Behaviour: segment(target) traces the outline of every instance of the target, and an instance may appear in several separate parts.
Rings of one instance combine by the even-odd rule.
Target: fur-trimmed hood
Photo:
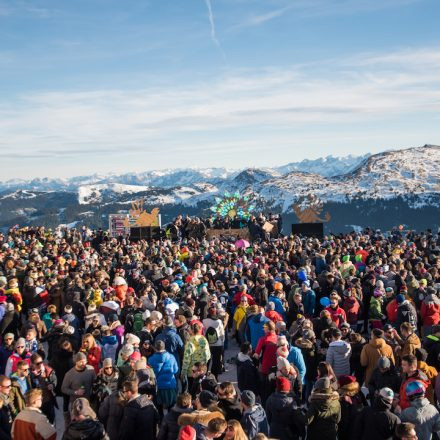
[[[191,413],[183,414],[179,416],[178,420],[178,424],[181,426],[189,425],[193,426],[196,424],[200,424],[204,426],[208,425],[209,421],[215,418],[220,418],[224,419],[224,415],[218,411],[211,411],[204,409],[200,410],[196,410]]]
[[[338,393],[339,391],[340,396],[347,396],[352,397],[356,395],[359,391],[360,387],[358,382],[354,382],[343,386],[339,388]]]
[[[329,392],[324,392],[316,390],[312,392],[310,399],[311,402],[321,403],[325,405],[330,403],[335,400],[339,400],[339,396],[338,392],[331,390],[327,391]]]
[[[304,339],[301,337],[295,341],[295,345],[299,348],[301,349],[312,350],[314,345],[310,340]]]

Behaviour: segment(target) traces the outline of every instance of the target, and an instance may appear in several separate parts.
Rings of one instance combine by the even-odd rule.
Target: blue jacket
[[[303,299],[304,311],[307,316],[314,316],[314,314],[316,303],[316,295],[314,291],[310,289],[303,293]]]
[[[257,404],[249,410],[244,411],[241,421],[242,426],[249,439],[253,439],[258,433],[262,433],[269,436],[269,425],[267,419],[266,414],[264,410],[260,404]]]
[[[274,302],[275,306],[275,311],[277,311],[283,318],[285,322],[286,319],[286,313],[281,301],[279,298],[271,295],[268,298],[268,302]]]
[[[156,376],[157,386],[159,390],[164,389],[177,389],[177,383],[175,375],[178,371],[178,366],[174,356],[167,352],[159,352],[161,353],[156,353],[149,357],[148,362],[153,369]]]
[[[165,344],[165,348],[167,352],[172,354],[175,358],[178,365],[180,361],[180,356],[183,352],[184,345],[181,338],[178,334],[176,329],[173,327],[165,327],[163,331],[155,338],[155,342],[158,340],[162,340]]]
[[[304,383],[306,371],[306,368],[304,360],[302,353],[300,349],[292,346],[290,349],[287,359],[289,362],[294,364],[297,368],[300,374],[303,385]]]
[[[268,322],[269,318],[260,313],[249,318],[246,324],[245,333],[245,337],[246,341],[250,342],[252,346],[253,350],[255,350],[259,339],[265,335],[264,330],[264,324]]]

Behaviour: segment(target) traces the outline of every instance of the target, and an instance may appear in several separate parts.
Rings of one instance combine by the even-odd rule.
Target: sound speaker
[[[148,241],[151,240],[157,240],[161,238],[161,228],[157,226],[155,227],[131,227],[130,230],[130,239],[134,241],[141,240],[143,239]]]
[[[296,235],[300,235],[310,237],[314,237],[322,239],[324,235],[324,230],[323,223],[298,223],[296,224],[292,224],[292,234]]]

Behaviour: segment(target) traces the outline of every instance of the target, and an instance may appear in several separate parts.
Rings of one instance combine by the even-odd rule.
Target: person
[[[390,389],[385,387],[380,390],[378,394],[374,398],[373,403],[371,407],[368,406],[364,407],[354,422],[353,438],[361,440],[368,440],[372,439],[383,440],[392,440],[396,427],[400,421],[399,417],[391,411],[394,397],[394,392]]]
[[[65,374],[61,389],[63,394],[70,396],[70,403],[72,403],[79,397],[83,397],[90,398],[93,384],[96,377],[95,371],[93,367],[87,364],[87,356],[82,352],[78,352],[74,358],[75,365]]]
[[[223,323],[218,314],[217,308],[214,306],[208,309],[208,317],[203,320],[203,325],[205,329],[205,336],[208,341],[211,354],[210,365],[210,370],[217,380],[219,375],[223,370],[223,355],[225,340],[225,331]]]
[[[396,296],[397,308],[397,314],[396,327],[399,329],[404,322],[408,323],[413,329],[417,329],[417,313],[413,306],[405,297],[402,293],[401,293]]]
[[[264,326],[269,320],[264,313],[264,307],[255,305],[249,307],[249,315],[246,321],[245,332],[245,340],[251,343],[252,349],[255,350],[258,343],[259,339],[265,335]]]
[[[402,411],[410,406],[410,402],[407,398],[406,392],[406,388],[409,383],[413,381],[418,381],[423,383],[426,389],[432,386],[428,378],[422,371],[417,368],[417,358],[413,355],[407,355],[402,358],[401,366],[402,372],[402,381],[399,394],[400,393],[399,406]]]
[[[207,423],[209,424],[199,432],[197,436],[197,440],[210,440],[219,438],[223,435],[227,427],[226,421],[222,418],[214,418]]]
[[[3,335],[3,339],[2,343],[0,347],[0,374],[3,375],[5,374],[6,364],[10,356],[13,354],[14,350],[14,334],[12,333],[7,333]]]
[[[387,387],[393,390],[394,393],[398,394],[400,389],[401,382],[401,378],[399,373],[396,368],[391,362],[389,358],[383,356],[378,359],[377,367],[374,369],[369,381],[368,385],[369,395],[372,402],[379,391],[383,388]]]
[[[11,388],[11,380],[7,377],[3,375],[0,375],[0,440],[11,440],[12,414],[9,403],[9,396]]]
[[[263,408],[260,404],[256,403],[256,398],[254,393],[248,389],[241,392],[241,403],[243,410],[243,414],[240,422],[247,436],[251,439],[255,437],[257,433],[263,433],[269,436],[269,426],[265,410]]]
[[[232,332],[233,335],[236,339],[238,343],[243,342],[243,335],[245,327],[247,311],[249,307],[249,302],[248,297],[244,295],[240,299],[240,303],[235,310],[233,317],[233,321]]]
[[[113,362],[111,358],[105,358],[103,361],[102,367],[92,385],[91,400],[94,403],[98,406],[103,402],[105,398],[113,393],[118,389],[119,377],[119,371],[117,367],[113,365]]]
[[[122,390],[127,401],[123,411],[123,415],[119,431],[119,440],[130,440],[143,438],[147,438],[152,440],[156,440],[157,436],[157,429],[159,422],[159,414],[151,399],[152,396],[147,394],[139,394],[138,389],[138,384],[137,380],[123,382]]]
[[[337,428],[341,418],[341,407],[339,401],[339,395],[331,387],[331,383],[329,377],[323,377],[316,381],[314,388],[310,397],[310,404],[306,413],[307,437],[308,440],[337,440]]]
[[[104,398],[103,402],[98,407],[98,416],[105,429],[110,440],[119,440],[119,428],[122,420],[124,407],[127,402],[123,393],[121,390],[116,390],[111,394]]]
[[[399,440],[418,440],[418,438],[415,429],[415,425],[411,423],[405,422],[406,423],[401,423],[397,425],[395,432],[395,438]]]
[[[350,374],[350,363],[351,347],[349,343],[342,340],[342,332],[338,329],[331,329],[330,332],[331,338],[331,342],[327,350],[326,357],[326,362],[332,366],[333,370],[337,376]]]
[[[181,414],[190,413],[193,411],[192,406],[192,399],[190,393],[182,393],[177,396],[176,403],[167,413],[164,418],[161,425],[157,440],[174,440],[178,437],[180,428],[178,424],[178,419]]]
[[[237,383],[239,391],[250,390],[256,395],[259,395],[259,380],[258,370],[254,363],[253,359],[251,358],[252,352],[252,347],[250,342],[245,342],[240,346],[240,351],[237,356],[236,362],[237,372]]]
[[[248,440],[248,438],[245,433],[239,421],[237,420],[232,419],[227,422],[227,425],[225,433],[224,440]]]
[[[417,359],[417,368],[423,372],[427,377],[431,384],[431,385],[427,390],[426,394],[426,398],[431,402],[429,403],[434,403],[434,391],[436,380],[438,373],[435,367],[428,365],[426,362],[428,355],[427,351],[422,348],[417,348],[415,351],[415,355]]]
[[[271,436],[281,440],[293,440],[305,437],[305,419],[303,415],[296,405],[294,398],[290,395],[291,389],[291,384],[289,380],[284,377],[278,377],[276,380],[276,391],[269,396],[266,403],[266,414]]]
[[[265,335],[259,340],[253,357],[259,360],[261,356],[260,373],[260,381],[261,389],[260,394],[263,404],[268,396],[268,376],[271,370],[276,364],[277,341],[278,339],[275,330],[275,325],[271,320],[264,325]]]
[[[83,339],[82,344],[82,348],[81,346],[80,352],[86,354],[87,358],[87,363],[94,368],[96,374],[100,373],[99,372],[101,360],[101,348],[100,348],[92,334],[86,334]]]
[[[48,365],[43,363],[43,359],[38,353],[34,353],[31,357],[30,379],[32,388],[38,388],[42,390],[43,394],[43,400],[41,410],[47,417],[50,423],[53,424],[55,419],[55,407],[57,406],[55,394],[55,390],[57,383],[57,378],[54,370]]]
[[[232,420],[230,419],[240,420],[242,415],[242,410],[239,397],[232,382],[227,381],[220,383],[217,387],[217,391],[218,401],[217,406],[224,414],[227,421]]]
[[[363,367],[366,367],[365,376],[365,385],[368,387],[370,377],[377,365],[379,358],[383,356],[389,358],[392,363],[395,364],[395,360],[392,348],[386,344],[383,338],[384,334],[382,329],[373,329],[371,333],[371,338],[369,342],[364,346],[361,352],[360,362]]]
[[[17,368],[16,372],[11,375],[11,390],[9,396],[10,407],[12,412],[13,417],[16,417],[19,412],[24,409],[25,405],[26,405],[25,398],[26,393],[30,390],[32,386],[29,374],[29,364],[25,361],[19,361],[17,364]]]
[[[11,432],[13,440],[33,440],[37,439],[46,440],[56,440],[56,430],[49,422],[46,416],[40,410],[43,400],[42,391],[38,389],[31,389],[26,395],[26,407],[18,414],[13,423]]]
[[[191,336],[184,349],[184,353],[181,371],[181,376],[182,380],[191,382],[189,376],[195,363],[200,362],[207,364],[211,357],[208,340],[202,335],[202,326],[198,323],[194,323],[191,327],[192,336]]]
[[[156,336],[155,341],[162,340],[165,345],[165,350],[169,353],[174,356],[175,359],[178,366],[180,366],[180,362],[184,349],[183,341],[179,335],[175,326],[174,327],[174,322],[173,317],[167,315],[164,319],[164,326],[162,331]]]
[[[71,422],[66,428],[62,438],[62,440],[75,440],[79,439],[96,440],[109,440],[109,438],[105,431],[103,424],[97,419],[96,414],[91,407],[87,399],[83,397],[79,397],[72,403],[71,414]]]
[[[178,365],[174,356],[165,350],[165,344],[163,340],[157,339],[155,343],[155,353],[148,360],[149,364],[153,369],[156,377],[157,389],[156,400],[159,412],[160,419],[163,419],[163,409],[165,408],[169,411],[172,406],[176,403],[177,391],[177,383],[175,375],[178,373]]]
[[[15,341],[14,353],[8,358],[5,369],[5,375],[9,377],[16,372],[18,363],[19,362],[25,360],[30,366],[30,361],[31,353],[26,350],[26,342],[24,338],[18,338],[16,342]]]
[[[303,397],[304,401],[307,401],[311,393],[313,386],[313,384],[316,378],[316,373],[318,365],[318,349],[316,341],[316,336],[313,330],[307,329],[303,331],[302,337],[298,338],[295,342],[296,346],[300,349],[304,360],[305,368],[305,376],[304,381],[305,387],[303,393]]]
[[[217,382],[212,374],[208,371],[206,363],[202,362],[196,362],[193,367],[192,372],[192,377],[191,386],[189,392],[194,400],[198,394],[202,391],[202,383],[206,381],[212,382],[216,384]]]
[[[426,389],[424,383],[416,380],[408,383],[405,388],[406,395],[410,403],[410,407],[403,410],[400,417],[402,422],[408,422],[413,423],[419,440],[431,440],[434,433],[440,433],[440,415],[436,407],[429,403],[429,400],[425,398]]]

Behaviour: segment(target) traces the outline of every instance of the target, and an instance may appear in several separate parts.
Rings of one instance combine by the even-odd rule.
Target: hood
[[[345,297],[344,303],[350,306],[352,306],[357,302],[356,298],[352,297],[347,297],[346,299]]]
[[[218,411],[210,411],[203,409],[201,410],[197,410],[190,413],[185,413],[179,416],[178,421],[179,426],[183,426],[188,425],[194,426],[196,424],[200,424],[206,427],[210,420],[216,418],[220,418],[224,419],[224,415]]]
[[[437,295],[433,294],[429,294],[424,300],[424,303],[427,305],[432,305],[432,304],[436,305],[440,305],[440,300]]]
[[[381,338],[376,338],[378,339],[371,339],[368,344],[374,348],[377,349],[382,349],[386,344],[385,340]]]
[[[104,438],[104,429],[101,423],[97,421],[90,419],[86,419],[81,421],[75,421],[71,422],[66,431],[67,436],[66,437],[70,439],[80,439],[82,440],[88,438]]]
[[[249,355],[247,355],[241,352],[239,352],[237,356],[237,361],[242,362],[247,362],[245,361],[250,360],[252,363],[252,360]]]
[[[260,404],[256,404],[256,405],[252,407],[253,408],[249,410],[244,413],[250,415],[254,421],[258,423],[262,423],[266,417],[266,414],[264,410]]]
[[[116,335],[111,334],[113,335],[103,336],[102,339],[102,343],[103,345],[108,344],[112,345],[117,344],[117,339]]]
[[[295,403],[292,397],[285,393],[282,393],[278,391],[276,391],[276,392],[272,394],[270,402],[271,403],[271,407],[273,410],[273,412],[279,412],[283,411],[286,407],[294,407]]]
[[[304,339],[302,338],[298,338],[295,342],[298,348],[302,349],[311,350],[313,349],[313,343],[309,340]]]
[[[172,407],[170,411],[171,411],[177,415],[178,418],[179,416],[179,415],[193,412],[193,409],[191,408],[183,408],[176,405]]]
[[[133,407],[139,409],[143,409],[149,406],[153,406],[153,402],[146,396],[148,395],[140,395],[135,399],[127,403],[126,407]]]
[[[373,404],[373,408],[374,408],[380,411],[389,410],[391,409],[392,405],[392,403],[387,401],[383,399],[383,397],[379,395],[380,396],[377,396]]]
[[[322,392],[313,391],[310,398],[310,401],[313,402],[322,408],[326,408],[330,406],[331,403],[335,400],[339,400],[339,395],[336,391]]]
[[[256,324],[261,323],[261,324],[267,322],[268,320],[268,318],[264,315],[260,313],[258,313],[252,317],[252,322]]]
[[[413,407],[417,409],[420,409],[430,404],[429,400],[428,399],[423,397],[424,398],[419,398],[412,401],[410,401],[411,408],[412,407]]]
[[[335,341],[330,343],[328,347],[332,347],[338,354],[346,356],[344,355],[347,355],[349,353],[351,348],[349,343],[346,342],[341,340],[342,341]]]
[[[418,337],[415,333],[412,333],[412,334],[408,336],[407,341],[412,344],[420,346],[420,341]]]

